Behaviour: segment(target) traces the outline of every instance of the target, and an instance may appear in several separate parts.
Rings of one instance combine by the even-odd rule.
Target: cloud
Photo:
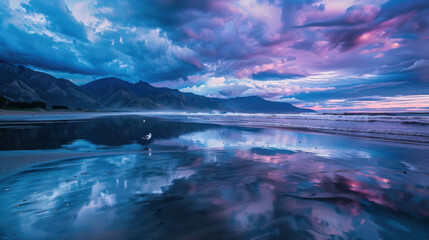
[[[201,70],[202,66],[189,48],[174,44],[161,29],[152,29],[118,26],[106,19],[107,15],[113,13],[110,8],[97,8],[89,2],[78,2],[70,8],[62,1],[54,2],[42,1],[31,2],[19,4],[9,10],[6,6],[1,6],[8,14],[1,19],[3,27],[0,39],[0,58],[13,63],[27,65],[42,69],[62,72],[100,76],[111,75],[131,78],[135,81],[141,79],[149,81],[158,81],[164,79],[176,79],[180,77],[186,78],[188,75]]]
[[[399,37],[389,39],[395,31],[423,31],[427,20],[423,15],[426,4],[419,4],[419,9],[407,5],[404,11],[398,11],[398,4],[370,5],[366,4],[349,6],[343,14],[335,16],[329,11],[332,5],[329,0],[322,4],[312,0],[275,1],[267,0],[215,0],[204,1],[190,0],[146,1],[129,0],[125,1],[42,1],[25,1],[4,7],[5,12],[9,13],[2,21],[7,28],[16,28],[27,34],[26,42],[40,41],[36,35],[48,35],[47,40],[38,44],[45,44],[47,50],[52,44],[49,38],[68,44],[69,54],[77,69],[69,69],[70,72],[104,75],[109,74],[144,80],[151,82],[180,79],[186,80],[189,76],[214,70],[215,74],[233,76],[241,78],[254,77],[268,78],[270,74],[276,79],[276,74],[282,76],[309,75],[330,69],[366,68],[370,72],[374,66],[373,62],[366,67],[364,62],[345,64],[340,53],[361,47],[359,53],[368,55],[368,59],[377,57],[380,62],[390,61],[385,51],[406,47],[407,41]],[[9,52],[14,52],[12,41],[4,38],[4,48]],[[17,64],[32,64],[27,60],[18,61],[18,56],[13,59]],[[46,52],[33,52],[47,60]],[[410,18],[415,24],[407,24],[406,28],[400,28]],[[319,27],[319,33],[312,32],[308,27]],[[49,64],[38,63],[33,65],[42,68]],[[26,16],[26,21],[18,20],[20,15]],[[54,44],[50,52],[61,47]],[[293,26],[302,26],[299,30]],[[65,66],[58,71],[69,68]]]
[[[373,111],[377,112],[382,111],[398,111],[402,112],[409,111],[425,111],[429,110],[429,95],[408,95],[406,96],[400,95],[386,97],[374,96],[364,98],[350,99],[332,99],[312,105],[310,104],[304,104],[299,106],[304,106],[309,107],[317,111],[337,111],[341,112],[348,111]]]
[[[428,69],[429,67],[429,60],[424,59],[420,59],[420,60],[415,61],[412,65],[402,70],[405,71],[412,71]]]
[[[428,14],[429,10],[429,4],[424,1],[410,1],[390,1],[380,7],[376,6],[351,6],[344,15],[338,19],[330,21],[308,23],[302,27],[331,27],[349,25],[360,25],[347,28],[339,28],[327,31],[327,35],[330,39],[331,47],[338,47],[343,51],[347,51],[359,46],[375,43],[374,38],[378,39],[378,43],[384,44],[389,38],[395,34],[400,33],[414,34],[425,30],[427,25],[427,19],[423,16]]]
[[[429,59],[421,59],[416,61],[412,64],[413,65],[407,67],[402,70],[402,72],[413,72],[417,73],[418,78],[423,81],[425,82],[429,82]]]
[[[302,93],[316,92],[330,90],[334,89],[334,87],[302,87],[290,84],[284,81],[258,81],[250,79],[227,79],[224,77],[211,77],[206,81],[199,85],[195,85],[190,87],[182,88],[181,91],[187,92],[191,92],[196,94],[222,98],[233,97],[256,96],[262,97],[268,99],[279,99],[290,95]]]
[[[66,74],[87,75],[89,79],[105,76],[118,76],[130,81],[144,80],[152,83],[206,95],[223,97],[256,95],[277,100],[294,97],[300,101],[324,101],[329,98],[342,99],[348,94],[364,97],[379,91],[382,96],[396,96],[400,90],[408,94],[418,95],[424,93],[428,87],[427,57],[429,53],[429,5],[428,1],[414,0],[353,1],[281,0],[162,0],[158,1],[144,0],[81,1],[63,0],[16,0],[0,2],[0,59],[17,64],[22,64],[62,76]],[[226,79],[217,86],[208,87],[213,76]],[[407,82],[399,85],[388,85],[392,82]],[[358,76],[377,75],[377,79]],[[405,78],[397,81],[398,76]]]
[[[324,84],[324,86],[336,86],[335,89],[330,89],[325,91],[304,93],[293,94],[287,97],[298,99],[301,107],[305,107],[327,111],[331,110],[340,111],[344,111],[352,109],[351,106],[363,106],[363,104],[357,105],[355,104],[362,101],[372,101],[373,104],[377,101],[385,101],[384,105],[387,106],[389,101],[393,101],[395,96],[418,96],[429,95],[429,90],[427,82],[413,81],[415,73],[413,72],[406,72],[398,74],[390,74],[386,76],[370,76],[359,79],[355,78],[345,79],[339,79],[339,81],[344,83],[341,85],[337,83],[332,85],[328,84]],[[413,106],[416,107],[415,103]]]
[[[269,70],[262,72],[258,72],[252,75],[251,78],[257,80],[277,80],[292,79],[301,77],[304,76],[296,73],[281,73],[274,71]]]
[[[380,10],[380,6],[368,5],[354,5],[349,7],[343,15],[335,19],[331,20],[324,21],[318,22],[311,22],[297,27],[324,27],[343,26],[347,26],[358,25],[372,22],[376,17]]]
[[[23,5],[27,12],[32,12],[42,14],[45,16],[47,21],[49,21],[49,28],[54,32],[58,32],[67,36],[83,41],[87,41],[86,34],[84,29],[84,25],[75,20],[68,7],[63,0],[32,0]]]

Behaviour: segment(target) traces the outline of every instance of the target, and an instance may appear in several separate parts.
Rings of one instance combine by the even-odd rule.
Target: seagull
[[[149,140],[151,139],[152,135],[153,134],[149,133],[141,138],[144,140],[146,140],[146,145],[145,149],[146,151],[150,151],[150,148],[148,146]]]
[[[146,140],[147,142],[151,139],[152,135],[151,133],[148,134],[142,137],[142,139]]]

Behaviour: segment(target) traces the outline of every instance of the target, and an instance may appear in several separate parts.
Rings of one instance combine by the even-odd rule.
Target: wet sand
[[[75,158],[80,157],[88,157],[108,155],[123,154],[134,154],[141,153],[138,151],[108,152],[69,152],[43,151],[33,151],[19,151],[1,152],[0,163],[0,178],[18,171],[26,167],[37,164],[47,162],[63,159]]]
[[[107,239],[208,239],[212,238],[231,239],[346,239],[403,239],[413,235],[413,239],[427,239],[429,226],[429,167],[427,161],[429,149],[419,146],[321,133],[290,131],[275,128],[234,126],[183,121],[142,116],[110,116],[56,121],[57,116],[49,115],[50,120],[30,121],[26,120],[7,122],[0,125],[0,163],[5,169],[0,182],[0,210],[4,216],[0,220],[0,235],[2,239],[79,239],[84,238]],[[148,144],[140,139],[149,132],[154,136]],[[144,151],[147,144],[152,151]]]
[[[62,120],[85,119],[104,116],[110,116],[121,115],[124,113],[112,112],[92,112],[58,111],[16,111],[0,110],[0,121],[4,122],[7,121],[50,121],[54,120],[58,121]]]

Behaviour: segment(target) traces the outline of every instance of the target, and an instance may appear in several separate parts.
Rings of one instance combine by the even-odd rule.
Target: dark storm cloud
[[[28,65],[44,69],[64,72],[86,74],[96,74],[100,71],[96,71],[78,63],[79,62],[75,55],[71,53],[67,47],[67,45],[55,44],[51,37],[44,35],[39,35],[29,34],[18,29],[12,26],[11,25],[7,30],[3,28],[2,33],[6,33],[1,35],[0,36],[0,58],[7,61],[17,64]],[[56,45],[58,49],[52,47]]]
[[[75,38],[81,41],[87,41],[85,32],[83,24],[76,21],[72,14],[63,0],[32,0],[28,2],[30,3],[24,5],[25,9],[29,12],[34,12],[41,13],[47,16],[47,20],[51,22],[52,31],[61,33],[70,37]]]
[[[374,20],[380,10],[379,6],[373,6],[353,5],[347,9],[345,14],[335,19],[326,21],[316,22],[311,22],[299,27],[320,27],[341,26],[349,26],[363,24],[368,23]]]
[[[332,30],[328,30],[326,34],[328,37],[332,48],[339,47],[341,51],[346,51],[358,46],[368,39],[360,39],[363,34],[378,31],[383,31],[386,37],[395,34],[407,34],[418,33],[427,30],[428,26],[429,5],[428,1],[412,0],[401,1],[391,0],[380,7],[369,5],[356,5],[349,7],[344,15],[332,20],[316,22],[310,22],[298,27],[340,27]]]
[[[252,75],[252,79],[259,80],[272,80],[289,79],[295,79],[301,77],[303,77],[303,75],[295,74],[286,74],[278,73],[274,71],[264,71],[266,72],[262,72],[255,74]]]

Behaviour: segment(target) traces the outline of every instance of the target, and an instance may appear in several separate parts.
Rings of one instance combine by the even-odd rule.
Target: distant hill
[[[289,113],[310,112],[315,112],[312,110],[299,108],[292,105],[288,103],[267,101],[259,97],[253,96],[248,97],[240,97],[228,99],[219,99],[222,105],[234,112],[260,113]]]
[[[131,110],[136,109],[165,110],[201,111],[224,110],[224,108],[218,99],[201,96],[190,93],[185,93],[178,91],[180,90],[165,88],[157,88],[145,82],[140,81],[140,82],[133,84],[117,78],[103,78],[84,85],[82,87],[88,94],[102,103],[107,109],[127,109]]]
[[[154,87],[146,82],[140,82],[133,84],[117,78],[102,78],[81,86],[87,93],[108,109],[125,109],[130,110],[139,109],[162,110],[204,111],[211,111],[215,110],[225,112],[267,113],[287,113],[312,112],[312,110],[298,108],[288,103],[284,103],[267,101],[259,97],[241,97],[229,99],[210,98],[190,93],[184,93],[174,89]]]
[[[132,83],[116,78],[104,78],[96,80],[81,86],[76,85],[70,81],[65,79],[58,79],[48,74],[32,70],[21,66],[17,66],[4,62],[0,62],[0,94],[13,101],[27,102],[41,101],[47,103],[51,107],[55,105],[66,106],[70,108],[79,108],[91,110],[119,110],[123,111],[132,110],[175,111],[189,111],[210,112],[214,111],[227,112],[266,113],[290,113],[313,112],[313,110],[298,108],[288,103],[284,103],[267,101],[258,97],[241,97],[228,99],[212,98],[202,96],[190,93],[183,93],[176,89],[162,88],[158,88],[142,81],[136,83]]]
[[[65,79],[58,79],[48,74],[32,70],[22,66],[17,66],[4,62],[0,62],[0,95],[2,95],[13,101],[22,102],[30,102],[41,101],[46,103],[49,105],[64,105],[73,108],[81,108],[93,110],[104,108],[103,106],[86,94],[81,88],[70,81]]]

